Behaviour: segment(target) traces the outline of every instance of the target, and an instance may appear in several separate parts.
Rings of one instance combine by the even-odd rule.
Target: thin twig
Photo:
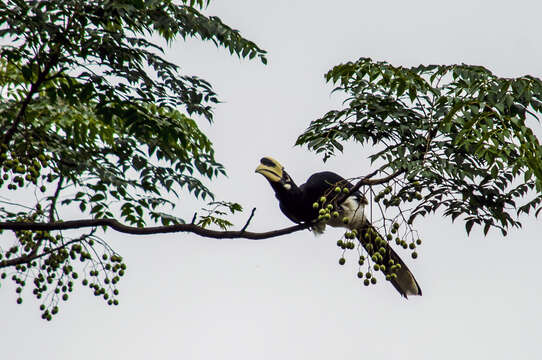
[[[255,213],[256,208],[253,208],[251,214],[248,219],[246,223],[240,231],[241,233],[245,232],[245,231],[253,217]]]
[[[370,178],[375,175],[379,171],[377,170],[366,176],[360,179],[349,191],[349,192],[344,195],[338,202],[340,204],[350,196],[359,190],[362,186],[367,185],[371,186],[372,185],[376,185],[386,183],[400,175],[406,171],[403,169],[401,169],[388,176],[382,178],[371,180]]]
[[[50,209],[49,210],[49,222],[53,222],[55,218],[56,204],[59,194],[60,193],[63,181],[63,177],[64,176],[60,175],[55,192],[51,199]]]

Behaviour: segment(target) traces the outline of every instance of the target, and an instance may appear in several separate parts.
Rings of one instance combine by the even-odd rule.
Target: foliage
[[[223,230],[226,230],[233,225],[229,220],[219,217],[230,214],[234,214],[235,212],[242,211],[242,208],[239,204],[230,202],[222,201],[213,201],[208,204],[212,208],[206,208],[202,209],[207,213],[204,215],[200,215],[196,223],[199,226],[205,228],[212,224],[216,225]],[[194,221],[196,220],[198,214],[195,214]]]
[[[181,74],[179,67],[163,59],[164,48],[148,39],[158,36],[169,42],[179,37],[194,37],[209,41],[241,57],[258,58],[265,64],[265,52],[216,17],[209,17],[201,13],[208,2],[201,0],[182,1],[179,5],[173,1],[137,0],[86,1],[81,0],[37,1],[13,0],[0,4],[0,36],[6,41],[0,50],[0,128],[5,129],[0,138],[0,189],[12,191],[0,212],[0,221],[54,222],[61,219],[77,205],[80,212],[95,218],[113,218],[118,213],[124,222],[141,227],[149,221],[176,225],[185,221],[163,211],[175,205],[165,195],[212,199],[214,194],[201,182],[225,173],[224,168],[215,159],[212,145],[191,115],[213,121],[212,105],[220,102],[208,82],[195,76]],[[41,312],[47,320],[58,311],[58,299],[66,299],[77,276],[75,260],[83,262],[83,282],[110,304],[116,303],[116,283],[126,268],[121,257],[92,231],[69,238],[66,232],[28,231],[16,232],[15,244],[0,255],[0,267],[16,266],[12,279],[18,284],[17,293],[21,293],[28,278],[34,278],[34,295],[42,301]],[[29,206],[20,201],[17,193],[35,194],[35,203]],[[209,220],[225,228],[230,224],[209,213]]]
[[[326,80],[339,85],[334,91],[346,92],[347,97],[344,108],[327,112],[323,117],[312,122],[308,128],[297,140],[297,145],[305,145],[310,149],[323,154],[325,160],[344,148],[342,143],[350,140],[363,144],[377,145],[370,158],[378,167],[378,173],[388,175],[388,182],[394,186],[379,192],[371,189],[384,215],[387,210],[396,209],[410,226],[415,218],[435,212],[442,207],[444,215],[464,219],[467,232],[476,224],[482,226],[485,234],[494,226],[506,234],[508,227],[520,227],[519,214],[534,212],[537,216],[542,208],[542,148],[530,125],[538,121],[542,110],[542,81],[529,75],[516,78],[501,78],[481,66],[458,65],[422,65],[410,68],[396,67],[384,62],[376,62],[363,57],[357,61],[336,66],[325,75]],[[376,181],[373,186],[387,186]],[[408,208],[407,202],[415,202],[414,206]]]

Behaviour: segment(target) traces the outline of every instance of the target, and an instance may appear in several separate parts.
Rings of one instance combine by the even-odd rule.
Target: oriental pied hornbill
[[[311,175],[305,184],[298,187],[289,176],[282,165],[271,157],[265,157],[260,160],[260,165],[256,168],[256,172],[262,174],[268,181],[273,189],[278,200],[281,211],[291,220],[296,223],[315,223],[311,227],[314,232],[321,233],[325,228],[326,223],[318,222],[319,210],[315,205],[324,195],[332,193],[337,186],[350,189],[354,186],[339,175],[332,172],[321,172]],[[335,227],[343,227],[356,231],[358,240],[370,254],[372,254],[376,237],[379,236],[376,230],[364,215],[364,208],[367,203],[366,198],[359,192],[355,192],[337,206],[333,204],[339,212],[340,217],[331,217],[326,224]],[[381,242],[378,246],[385,246],[385,251],[381,259],[381,264],[401,264],[394,269],[395,275],[390,277],[390,282],[405,299],[409,295],[422,295],[421,289],[413,275],[401,259],[389,245]],[[390,266],[386,267],[385,273],[390,275]],[[348,218],[347,225],[343,221],[344,217]]]

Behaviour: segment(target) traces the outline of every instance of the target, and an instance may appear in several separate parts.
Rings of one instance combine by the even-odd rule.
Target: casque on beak
[[[279,162],[274,159],[270,157],[264,157],[260,159],[260,163],[254,172],[259,173],[265,177],[268,181],[273,182],[280,182],[283,177],[283,166]]]

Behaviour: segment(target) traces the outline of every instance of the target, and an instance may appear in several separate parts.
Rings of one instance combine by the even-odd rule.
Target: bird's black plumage
[[[327,171],[312,174],[305,183],[298,187],[293,182],[285,172],[289,180],[286,187],[278,183],[271,183],[277,197],[281,211],[291,220],[296,223],[307,222],[312,222],[318,218],[318,209],[313,208],[313,204],[319,201],[320,197],[327,193],[329,193],[339,184],[343,187],[351,188],[353,186],[339,175],[332,172]],[[361,193],[355,194],[361,198]]]
[[[336,187],[352,189],[353,185],[339,175],[328,171],[316,173],[310,176],[306,182],[298,187],[280,164],[272,158],[266,157],[261,159],[256,171],[266,177],[274,191],[281,210],[291,221],[298,223],[309,223],[314,224],[312,229],[324,231],[325,225],[317,222],[320,210],[312,205],[318,202],[322,196],[332,193]],[[339,219],[327,221],[328,225],[336,227],[345,227],[357,230],[358,240],[365,249],[374,248],[377,243],[378,232],[366,218],[363,212],[364,206],[368,202],[360,192],[355,192],[346,200],[341,197],[335,197],[341,199],[340,203],[332,204],[339,210],[341,217],[345,216],[352,220],[347,226]],[[382,262],[387,265],[391,262],[395,264],[400,264],[400,270],[396,271],[396,278],[391,279],[392,284],[402,296],[413,295],[421,295],[421,290],[413,275],[402,260],[388,244],[386,244]],[[369,254],[375,250],[368,250]]]

